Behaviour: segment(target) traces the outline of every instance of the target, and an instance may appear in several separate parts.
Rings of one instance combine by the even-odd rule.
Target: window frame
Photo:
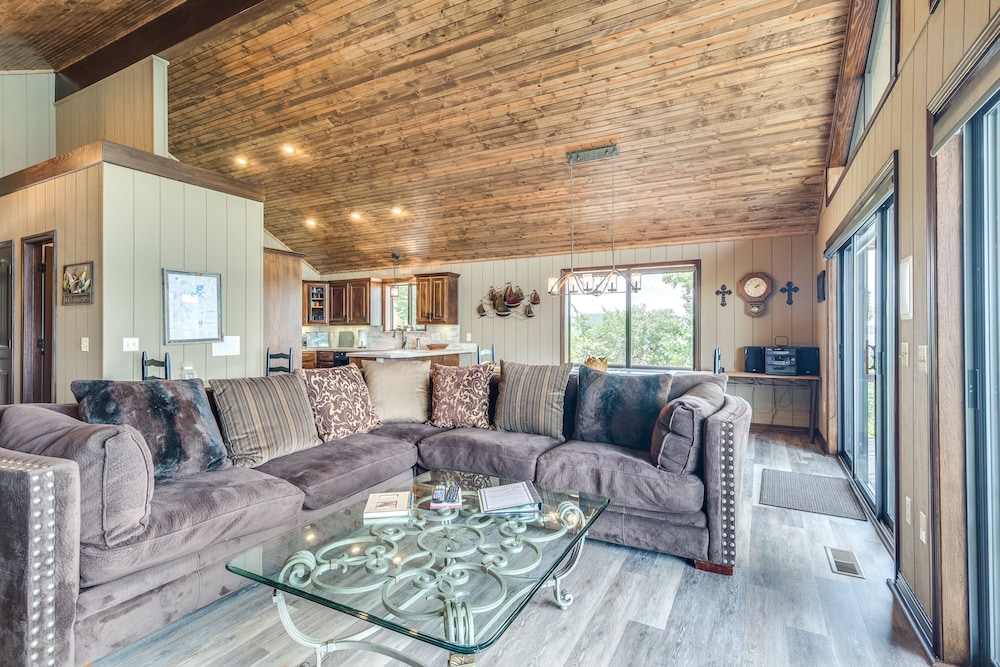
[[[700,259],[648,263],[620,264],[616,267],[627,273],[635,272],[644,274],[669,271],[670,269],[690,268],[694,274],[692,293],[692,367],[637,365],[631,365],[631,317],[626,317],[626,365],[609,365],[609,367],[633,370],[697,370],[700,364],[701,354],[701,342],[700,338],[701,326],[701,282],[702,272]],[[570,295],[559,296],[560,307],[560,358],[563,363],[569,361],[571,328],[569,318],[571,314],[570,303]],[[598,274],[610,270],[610,265],[589,267],[574,267],[576,273],[589,273]],[[631,308],[631,291],[626,291],[626,307]],[[560,273],[565,273],[571,269],[565,268]],[[644,276],[643,284],[647,283]]]
[[[382,330],[387,333],[402,327],[406,330],[419,331],[426,331],[426,325],[416,325],[417,290],[416,279],[412,277],[395,281],[386,281],[382,283],[383,295],[383,323]],[[410,321],[406,324],[394,327],[394,298],[390,296],[390,291],[394,284],[401,290],[406,289],[410,296],[409,311]]]

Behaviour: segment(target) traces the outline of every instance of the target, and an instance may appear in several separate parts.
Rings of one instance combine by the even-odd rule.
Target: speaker
[[[818,347],[799,347],[797,350],[797,373],[801,375],[809,375],[818,376],[820,372],[820,360]]]
[[[744,349],[744,371],[752,373],[764,373],[765,369],[765,355],[763,346],[746,346]]]

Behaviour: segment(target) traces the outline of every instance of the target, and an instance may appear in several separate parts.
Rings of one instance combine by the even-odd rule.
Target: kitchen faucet
[[[401,335],[401,349],[406,349],[407,340],[405,331],[402,327],[398,327],[393,330],[393,338],[395,339],[397,330]]]

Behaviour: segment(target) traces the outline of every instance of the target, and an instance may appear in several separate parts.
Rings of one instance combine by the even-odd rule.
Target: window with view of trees
[[[383,302],[385,306],[383,322],[385,332],[405,327],[411,329],[422,329],[426,327],[416,325],[416,282],[401,283],[397,284],[399,296],[391,297],[391,284],[387,283],[384,286]]]
[[[694,369],[696,318],[694,294],[697,277],[697,266],[689,264],[656,267],[630,268],[630,273],[642,273],[642,289],[635,293],[624,290],[599,296],[573,295],[568,297],[569,337],[569,360],[580,364],[589,357],[606,357],[609,365],[624,367],[662,367],[684,369]]]

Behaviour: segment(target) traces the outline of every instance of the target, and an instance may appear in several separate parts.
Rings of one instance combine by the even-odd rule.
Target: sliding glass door
[[[966,215],[965,233],[966,245],[965,305],[966,319],[966,368],[968,377],[967,430],[968,435],[970,539],[970,570],[974,665],[1000,667],[1000,277],[1000,103],[995,99],[970,121],[965,133]]]
[[[895,338],[893,313],[894,273],[886,269],[891,266],[892,234],[894,227],[893,205],[890,197],[867,216],[857,230],[838,251],[839,301],[839,331],[840,451],[856,485],[876,515],[891,532],[894,525],[895,467],[892,445],[893,355],[887,353],[887,345]]]

